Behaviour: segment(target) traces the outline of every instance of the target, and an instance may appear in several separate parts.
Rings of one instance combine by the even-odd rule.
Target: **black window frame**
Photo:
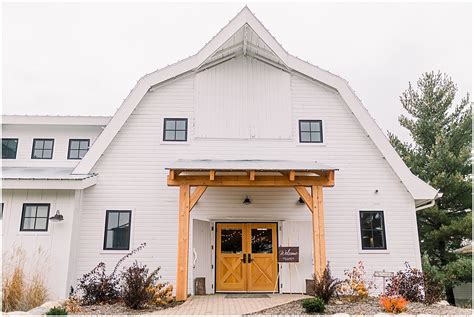
[[[31,232],[47,232],[49,227],[49,219],[51,207],[51,203],[24,203],[23,205],[21,219],[20,227],[20,231]],[[47,216],[45,217],[37,217],[37,207],[35,217],[27,217],[30,218],[34,218],[35,220],[35,228],[33,229],[24,229],[24,224],[26,207],[28,207],[29,206],[37,206],[35,207],[42,206],[47,206],[48,208]],[[36,219],[38,218],[46,218],[46,228],[44,229],[36,229]]]
[[[132,215],[132,210],[106,210],[106,216],[105,220],[104,233],[103,250],[112,251],[116,250],[121,251],[125,251],[130,250],[131,231]],[[127,247],[125,248],[117,248],[115,247],[109,248],[106,246],[107,240],[107,234],[108,230],[107,230],[109,218],[110,213],[128,213],[129,215],[129,223],[128,240]]]
[[[81,151],[81,147],[80,146],[81,142],[83,142],[87,141],[87,153],[90,148],[90,139],[69,139],[68,150],[67,160],[79,160],[83,159],[79,157],[79,153],[81,152],[78,152],[78,156],[77,158],[71,157],[71,143],[74,142],[79,142],[79,146],[78,151]]]
[[[54,147],[55,139],[49,138],[34,138],[33,141],[32,146],[31,159],[53,159],[54,153]],[[42,158],[34,157],[35,147],[35,145],[37,141],[52,141],[51,155],[52,156],[48,158],[40,157]],[[44,146],[42,150],[43,152],[44,155]]]
[[[18,146],[19,140],[18,138],[2,138],[2,159],[16,159],[18,150]],[[15,150],[14,157],[4,157],[3,145],[3,141],[5,140],[12,141],[16,141],[16,146]]]
[[[302,119],[298,121],[299,137],[299,142],[302,143],[315,143],[319,144],[324,143],[323,126],[322,120]],[[312,141],[311,138],[311,133],[314,132],[319,132],[320,134],[320,141]],[[320,131],[312,131],[311,128],[311,123],[313,123],[315,122],[319,123],[320,129]],[[302,138],[302,132],[305,132],[310,133],[310,141],[303,141]],[[302,123],[309,123],[310,127],[310,131],[302,131],[301,126]]]
[[[361,244],[361,249],[364,250],[387,250],[386,229],[385,221],[384,212],[383,210],[360,210],[359,213],[360,238]],[[372,231],[372,233],[377,230],[375,229],[363,229],[362,218],[363,213],[380,213],[381,215],[382,234],[383,242],[383,247],[370,247],[364,246],[363,237],[364,231]],[[373,233],[372,236],[373,238]]]
[[[188,118],[164,118],[163,125],[163,141],[166,142],[187,142],[188,138]],[[173,130],[166,129],[166,123],[169,121],[183,121],[185,122],[185,130],[177,130],[176,127],[176,122],[175,123],[175,129]],[[183,140],[176,140],[176,131],[184,131],[185,133],[185,139]],[[174,131],[175,133],[175,139],[171,140],[166,138],[166,131]]]

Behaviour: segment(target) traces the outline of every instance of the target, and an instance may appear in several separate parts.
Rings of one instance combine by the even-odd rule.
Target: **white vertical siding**
[[[195,77],[196,116],[195,131],[195,137],[226,138],[240,138],[244,139],[257,138],[290,139],[292,124],[291,120],[290,95],[290,74],[251,58],[240,57],[198,73]]]
[[[253,121],[259,134],[252,139],[239,128],[247,126],[242,112],[236,113],[231,109],[223,110],[220,104],[233,104],[237,95],[233,77],[242,78],[242,70],[234,64],[245,62],[236,60],[215,67],[228,68],[226,76],[213,79],[204,86],[199,78],[190,76],[158,88],[145,96],[94,168],[99,175],[98,184],[84,191],[82,217],[77,265],[77,276],[91,269],[100,261],[106,262],[110,269],[123,254],[102,251],[105,210],[116,208],[133,210],[132,247],[147,241],[147,247],[133,258],[152,266],[161,266],[163,279],[174,284],[176,271],[178,188],[167,187],[165,166],[177,159],[249,159],[315,160],[337,167],[335,188],[324,188],[327,254],[334,274],[342,277],[344,269],[354,266],[358,260],[363,260],[369,272],[376,269],[396,270],[403,267],[405,260],[419,268],[420,260],[413,199],[338,95],[332,90],[297,76],[292,76],[287,88],[292,93],[281,113],[275,109],[263,108],[260,120]],[[304,205],[296,205],[297,195],[292,189],[209,188],[193,211],[194,218],[221,220],[310,221],[309,212]],[[384,210],[388,245],[387,252],[369,253],[360,251],[357,211],[361,209]],[[189,130],[189,142],[178,144],[164,143],[162,139],[163,117],[188,117],[192,123],[195,118],[195,127]],[[297,119],[323,119],[324,145],[303,145],[298,143]],[[293,132],[282,134],[283,130],[266,128],[275,125],[287,126],[284,120],[277,119],[283,114]],[[307,258],[301,265],[300,273],[310,271],[312,263]],[[247,206],[241,203],[247,194],[252,200],[252,204]],[[265,71],[266,76],[281,76],[273,71]],[[267,86],[267,95],[272,90],[276,95],[278,89]],[[212,97],[211,85],[215,85],[215,96]],[[247,99],[242,100],[239,105],[247,104]],[[267,82],[279,81],[271,77]]]
[[[25,269],[27,273],[37,269],[41,270],[51,299],[67,297],[69,286],[67,282],[68,271],[70,267],[69,252],[71,248],[74,219],[74,191],[68,190],[2,190],[2,200],[4,204],[2,245],[3,249],[4,267],[8,264],[8,256],[17,248],[23,249],[28,260],[25,264]],[[59,209],[65,220],[58,223],[49,222],[48,232],[19,232],[23,203],[50,203],[50,217]],[[38,250],[42,250],[45,258],[38,258]]]
[[[191,280],[190,282],[193,288],[193,294],[194,292],[194,279],[198,277],[204,277],[206,282],[206,293],[208,294],[213,293],[212,285],[213,279],[211,267],[212,261],[211,238],[212,234],[211,229],[211,223],[208,221],[193,219],[192,224],[192,237],[190,264],[190,274]]]

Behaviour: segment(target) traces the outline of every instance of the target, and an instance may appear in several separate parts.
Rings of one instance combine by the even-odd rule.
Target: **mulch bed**
[[[333,300],[327,305],[325,314],[330,315],[328,314],[344,313],[352,315],[373,315],[383,313],[378,302],[378,298],[371,297],[362,301],[356,302],[350,302],[346,300]],[[472,310],[451,306],[437,304],[429,305],[428,306],[421,303],[408,303],[406,314],[424,314],[447,315],[472,315]],[[302,307],[302,299],[285,304],[260,311],[252,314],[253,315],[306,315],[306,313]]]
[[[75,315],[132,315],[149,314],[157,311],[174,307],[181,304],[183,302],[173,302],[168,305],[164,307],[160,306],[147,306],[142,309],[136,310],[129,308],[122,303],[119,303],[112,304],[106,304],[88,305],[80,306],[82,312],[75,313]]]

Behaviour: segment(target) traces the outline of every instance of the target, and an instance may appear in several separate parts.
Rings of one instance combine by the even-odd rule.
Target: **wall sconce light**
[[[297,204],[304,204],[304,201],[300,196],[298,200],[297,199]]]
[[[59,211],[60,210],[57,210],[54,216],[50,217],[49,219],[53,222],[60,222],[64,220],[63,214],[62,216]]]
[[[247,195],[243,202],[244,205],[248,205],[251,204],[251,201],[249,197]]]

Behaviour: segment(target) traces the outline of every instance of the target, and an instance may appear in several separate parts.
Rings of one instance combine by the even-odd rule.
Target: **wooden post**
[[[176,289],[176,301],[183,301],[187,299],[188,283],[188,264],[189,242],[190,201],[190,185],[180,185],[179,204],[178,244],[177,257],[177,266]]]
[[[313,240],[313,250],[314,272],[315,276],[321,277],[326,265],[326,249],[324,227],[324,217],[323,194],[323,190],[322,186],[312,186],[313,213],[312,214]]]

